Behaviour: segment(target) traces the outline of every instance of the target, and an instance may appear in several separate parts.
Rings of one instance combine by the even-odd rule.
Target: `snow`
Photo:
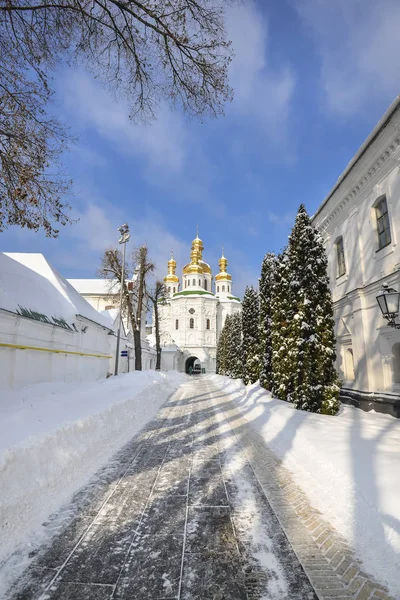
[[[80,315],[110,329],[110,320],[102,316],[78,293],[74,287],[55,270],[42,254],[34,253],[0,253],[0,308],[14,313],[23,308],[43,314],[51,320],[52,318],[63,319],[71,326],[76,319],[76,315]]]
[[[400,420],[393,417],[372,412],[367,413],[350,406],[343,406],[337,416],[318,415],[296,410],[291,404],[275,399],[257,384],[245,387],[241,381],[216,375],[212,378],[231,395],[247,420],[292,473],[295,481],[306,493],[313,507],[319,510],[348,541],[364,564],[364,569],[389,586],[393,595],[400,598],[400,579],[398,575],[400,566]]]
[[[131,439],[154,415],[163,402],[182,382],[186,376],[175,372],[163,373],[152,371],[130,373],[113,378],[89,383],[50,383],[28,386],[22,389],[3,392],[0,401],[0,523],[0,564],[12,553],[18,550],[23,554],[32,539],[40,539],[41,524],[64,503],[121,447]],[[1,572],[0,579],[8,579]],[[4,568],[7,574],[7,564]]]

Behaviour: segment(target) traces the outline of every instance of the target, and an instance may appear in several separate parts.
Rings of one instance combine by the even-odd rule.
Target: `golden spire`
[[[176,274],[176,268],[177,264],[174,258],[173,249],[171,252],[171,257],[169,261],[168,262],[168,274],[164,279],[165,284],[172,283],[179,283],[179,279],[177,275]]]
[[[224,250],[222,247],[222,255],[219,261],[220,272],[215,277],[216,281],[225,280],[230,280],[231,282],[232,278],[231,275],[227,273],[227,270],[228,262],[225,256],[224,255]]]

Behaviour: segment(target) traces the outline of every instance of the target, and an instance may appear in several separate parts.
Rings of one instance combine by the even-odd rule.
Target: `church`
[[[233,294],[232,277],[227,271],[228,262],[223,253],[219,261],[219,270],[214,282],[211,266],[203,260],[203,243],[197,234],[191,246],[190,261],[183,267],[181,280],[176,273],[177,265],[173,253],[168,263],[168,273],[164,278],[166,297],[159,306],[160,332],[162,349],[161,370],[176,370],[187,373],[196,364],[200,364],[203,373],[216,373],[216,352],[217,342],[227,316],[241,311],[241,300]]]

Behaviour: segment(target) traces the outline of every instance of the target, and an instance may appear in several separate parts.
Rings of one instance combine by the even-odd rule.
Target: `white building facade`
[[[181,281],[176,274],[177,264],[173,256],[168,263],[168,273],[164,280],[168,297],[159,305],[161,342],[162,347],[161,364],[162,370],[176,370],[189,373],[189,368],[199,363],[204,372],[215,373],[216,367],[216,349],[218,339],[227,315],[241,311],[241,300],[234,296],[232,290],[232,277],[227,271],[228,260],[222,255],[219,264],[220,269],[214,281],[210,265],[203,261],[203,242],[197,235],[192,244],[190,262],[183,267]]]
[[[342,383],[342,399],[368,410],[373,409],[400,417],[400,331],[390,327],[381,314],[376,298],[384,284],[400,291],[400,248],[398,244],[400,233],[400,96],[388,110],[359,150],[313,217],[313,222],[322,235],[327,253],[337,338],[337,367]]]

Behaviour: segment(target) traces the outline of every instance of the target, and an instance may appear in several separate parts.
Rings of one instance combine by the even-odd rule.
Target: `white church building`
[[[190,261],[183,267],[181,279],[176,274],[177,263],[172,255],[168,263],[168,274],[163,278],[168,295],[159,306],[161,345],[162,345],[161,370],[176,370],[189,373],[189,368],[199,363],[203,372],[216,373],[216,353],[217,341],[227,316],[242,310],[240,299],[233,294],[232,277],[227,271],[228,262],[223,253],[219,261],[219,270],[213,283],[212,269],[209,264],[203,261],[203,243],[197,234],[192,243]]]
[[[353,158],[313,217],[313,223],[321,233],[327,253],[337,339],[337,366],[342,383],[342,399],[368,410],[373,409],[400,417],[400,330],[390,327],[381,314],[376,298],[384,284],[400,292],[400,95],[392,104]]]

